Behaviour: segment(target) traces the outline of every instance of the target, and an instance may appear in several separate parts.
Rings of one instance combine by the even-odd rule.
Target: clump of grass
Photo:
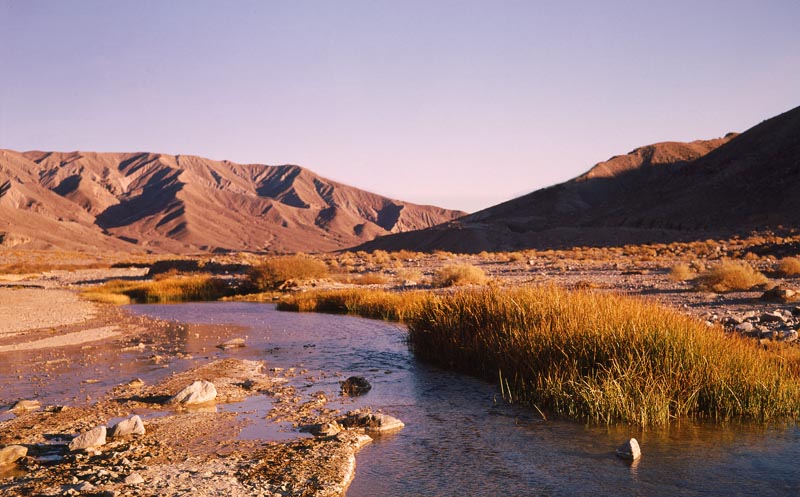
[[[390,279],[386,275],[379,273],[366,273],[350,278],[349,281],[350,283],[358,285],[383,285],[389,283]]]
[[[686,281],[694,278],[696,274],[688,264],[684,263],[676,263],[670,270],[669,274],[669,278],[674,281]]]
[[[401,283],[408,281],[413,282],[417,284],[421,284],[425,282],[425,277],[421,270],[415,269],[402,269],[396,272],[396,279]]]
[[[695,280],[694,285],[695,289],[702,291],[711,291],[719,293],[748,290],[753,287],[767,282],[767,278],[761,273],[744,261],[724,261],[699,275]]]
[[[467,285],[481,285],[487,283],[488,279],[485,273],[481,268],[469,264],[446,265],[436,271],[431,284],[436,287],[462,286]]]
[[[299,282],[328,277],[328,268],[325,263],[307,256],[298,255],[271,257],[251,270],[249,277],[250,281],[257,291],[275,290],[285,286],[290,282]]]
[[[424,299],[421,310],[415,310],[409,322],[410,343],[418,356],[444,366],[500,381],[505,398],[573,418],[602,423],[625,422],[641,425],[663,425],[683,416],[719,420],[742,418],[762,421],[800,415],[800,376],[797,351],[787,347],[766,351],[741,338],[727,335],[719,328],[710,328],[698,321],[674,311],[628,297],[547,287],[507,289],[485,287]]]
[[[430,293],[419,291],[394,292],[379,290],[355,289],[344,289],[340,290],[319,290],[293,293],[282,297],[277,306],[278,310],[301,312],[318,312],[338,314],[352,314],[367,317],[395,321],[404,321],[418,314],[422,307],[423,303],[434,297]]]
[[[139,303],[160,303],[216,300],[232,293],[225,281],[206,274],[187,276],[176,276],[148,281],[133,281],[113,280],[99,286],[89,288],[81,292],[84,297],[90,300],[108,303],[125,304],[132,302]]]
[[[786,277],[792,277],[800,275],[800,258],[796,257],[787,257],[782,259],[777,263],[776,270],[779,275]]]

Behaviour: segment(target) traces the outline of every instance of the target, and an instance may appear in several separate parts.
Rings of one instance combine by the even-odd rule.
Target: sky
[[[800,3],[796,1],[479,1],[298,1],[0,0],[0,148],[19,150],[145,151],[194,155],[243,163],[298,164],[331,179],[395,198],[472,212],[578,175],[596,163],[649,143],[713,138],[748,128],[800,104]]]

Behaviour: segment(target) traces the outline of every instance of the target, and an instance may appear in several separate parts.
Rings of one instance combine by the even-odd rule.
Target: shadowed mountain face
[[[141,249],[175,252],[188,252],[218,250],[317,251],[335,250],[365,242],[379,235],[421,229],[456,218],[465,213],[394,200],[328,180],[298,166],[246,165],[208,160],[198,157],[143,153],[122,154],[81,152],[64,153],[0,151],[0,231],[4,245],[39,248],[134,250]]]
[[[515,250],[527,248],[551,248],[581,245],[593,246],[700,239],[737,234],[765,228],[800,226],[800,111],[799,107],[762,123],[739,135],[731,133],[722,138],[688,143],[667,142],[646,146],[596,165],[586,173],[570,181],[534,192],[473,214],[429,229],[378,238],[360,247],[368,250],[383,249],[445,250],[472,253],[484,250]]]

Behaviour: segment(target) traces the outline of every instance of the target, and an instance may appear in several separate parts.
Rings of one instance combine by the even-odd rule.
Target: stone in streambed
[[[344,381],[340,382],[340,386],[342,395],[355,396],[363,395],[370,391],[372,387],[370,383],[363,377],[357,376],[351,376]]]
[[[69,445],[69,450],[74,451],[78,450],[91,449],[105,445],[106,441],[107,429],[105,426],[100,426],[79,435],[72,440]]]
[[[28,449],[26,447],[18,445],[11,445],[0,449],[0,467],[7,465],[13,464],[20,459],[24,458],[27,454]]]
[[[39,400],[26,400],[22,399],[24,400],[19,400],[13,404],[9,410],[16,413],[37,410],[41,407]]]
[[[108,433],[111,438],[120,438],[132,435],[145,435],[145,428],[141,419],[137,414],[127,419],[121,421],[111,427]]]
[[[404,428],[404,423],[398,419],[394,417],[380,413],[362,413],[357,412],[350,413],[340,420],[341,425],[348,429],[359,428],[363,429],[367,433],[383,433],[398,430]]]
[[[638,442],[634,437],[629,440],[616,449],[616,455],[621,458],[626,460],[633,461],[638,460],[641,456],[641,451]]]
[[[204,404],[216,400],[217,392],[215,386],[210,382],[203,380],[195,382],[183,389],[170,399],[170,403],[175,403],[187,405],[191,405]]]
[[[245,340],[242,338],[234,338],[220,344],[216,347],[225,350],[244,347],[246,346]]]
[[[133,472],[124,479],[124,483],[127,485],[137,485],[143,483],[144,483],[144,478],[138,473]]]

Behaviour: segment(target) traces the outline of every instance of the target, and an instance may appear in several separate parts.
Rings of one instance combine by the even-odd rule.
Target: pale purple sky
[[[471,211],[574,177],[600,161],[655,141],[706,139],[745,129],[800,104],[800,1],[772,1],[432,1],[69,1],[0,0],[0,148],[49,150],[146,151],[196,155],[239,162],[302,165],[326,177],[395,198]]]

